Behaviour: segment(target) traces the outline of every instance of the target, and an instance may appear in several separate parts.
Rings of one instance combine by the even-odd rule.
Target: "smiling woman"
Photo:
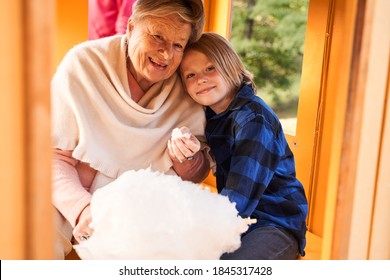
[[[186,180],[200,182],[207,176],[210,164],[201,145],[191,152],[192,160],[180,160],[188,154],[181,141],[172,141],[170,151],[167,146],[172,130],[177,127],[187,126],[197,138],[204,143],[204,110],[183,93],[183,86],[176,72],[182,58],[182,50],[189,43],[197,40],[203,30],[204,20],[203,4],[201,0],[183,1],[155,0],[138,0],[133,7],[133,12],[128,24],[126,34],[113,36],[84,42],[74,47],[67,53],[57,69],[51,84],[52,110],[52,133],[54,157],[53,166],[53,203],[56,208],[56,225],[59,233],[56,245],[57,258],[63,258],[72,248],[71,240],[73,235],[78,242],[82,236],[93,236],[93,229],[89,226],[91,222],[90,203],[92,194],[98,189],[113,181],[126,170],[130,170],[150,167],[154,170],[169,174],[175,174]],[[125,147],[137,147],[137,150]]]

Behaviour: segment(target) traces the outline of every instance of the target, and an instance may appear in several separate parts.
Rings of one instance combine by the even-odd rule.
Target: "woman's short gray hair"
[[[165,17],[168,15],[175,14],[179,16],[184,22],[191,24],[192,30],[188,43],[189,44],[198,40],[203,32],[205,18],[204,11],[203,0],[138,0],[134,3],[133,7],[131,19],[135,24],[141,20],[146,17]]]

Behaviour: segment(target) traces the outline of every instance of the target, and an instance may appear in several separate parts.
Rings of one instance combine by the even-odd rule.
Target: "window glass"
[[[233,0],[231,42],[246,66],[254,75],[254,79],[258,89],[257,95],[269,104],[279,117],[286,133],[295,134],[303,54],[309,0]]]

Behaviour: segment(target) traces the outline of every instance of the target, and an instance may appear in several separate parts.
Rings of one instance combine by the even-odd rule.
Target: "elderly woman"
[[[53,203],[56,209],[56,258],[63,259],[72,249],[72,235],[79,242],[93,234],[91,226],[90,199],[95,190],[106,185],[114,180],[126,170],[137,170],[150,167],[152,170],[179,175],[182,179],[197,182],[203,180],[209,171],[210,165],[205,155],[204,142],[204,131],[205,121],[204,110],[184,92],[181,81],[176,71],[182,59],[183,52],[186,46],[200,37],[204,23],[204,13],[202,0],[137,0],[133,7],[133,12],[128,22],[127,33],[83,43],[73,48],[64,58],[53,77],[51,90],[52,98],[52,134],[54,150],[53,171]],[[191,137],[171,138],[171,131],[178,127],[186,133],[186,127],[194,133]],[[201,141],[202,145],[196,145],[195,136]]]

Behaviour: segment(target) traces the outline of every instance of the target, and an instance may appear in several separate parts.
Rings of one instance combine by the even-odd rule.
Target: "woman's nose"
[[[163,45],[160,51],[163,55],[164,59],[169,59],[173,57],[173,46],[169,44],[165,44],[164,47]]]

